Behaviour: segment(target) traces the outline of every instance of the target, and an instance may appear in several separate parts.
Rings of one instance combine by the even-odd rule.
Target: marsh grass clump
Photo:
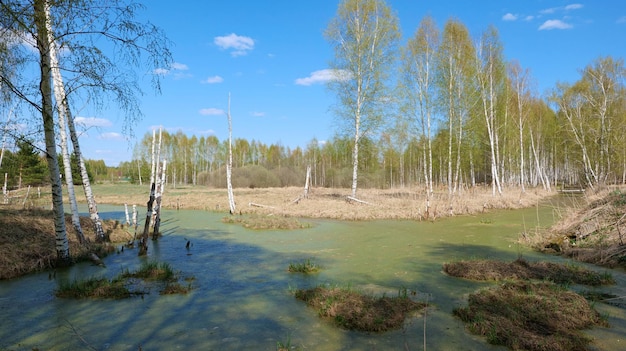
[[[336,325],[344,329],[371,332],[382,332],[400,328],[410,313],[424,308],[427,304],[411,300],[407,294],[400,294],[396,297],[376,297],[360,293],[352,289],[336,287],[332,288],[322,287],[295,291],[295,297],[307,303],[307,305],[316,309],[320,317],[331,320]]]
[[[67,298],[86,298],[90,297],[97,298],[105,298],[120,299],[130,297],[131,293],[125,285],[124,280],[117,278],[111,280],[104,278],[93,277],[83,280],[76,280],[69,282],[60,284],[59,288],[56,292],[56,297]]]
[[[566,265],[549,262],[530,262],[522,258],[519,258],[511,263],[495,260],[477,260],[461,261],[450,263],[444,263],[443,270],[449,275],[462,278],[485,281],[497,281],[513,279],[527,279],[548,280],[560,284],[578,284],[594,286],[614,284],[615,281],[609,272],[599,273],[577,265],[570,264]]]
[[[593,309],[585,298],[554,283],[546,282],[513,281],[504,283],[496,288],[484,289],[470,295],[467,307],[455,309],[453,313],[468,325],[468,329],[475,334],[485,336],[490,344],[506,346],[514,350],[533,350],[552,351],[586,350],[591,339],[581,333],[581,330],[597,325],[607,326],[606,321]]]
[[[307,274],[314,273],[318,272],[321,268],[321,267],[309,259],[305,260],[307,261],[299,262],[294,262],[290,263],[288,267],[288,271],[294,273],[302,273]]]
[[[292,230],[295,229],[304,229],[312,227],[310,223],[301,222],[296,218],[272,215],[249,214],[245,215],[223,217],[222,222],[229,224],[240,224],[245,228],[257,230],[278,229]]]
[[[171,281],[177,279],[176,274],[169,263],[165,262],[150,261],[142,264],[140,268],[136,272],[131,272],[127,270],[123,272],[121,276],[124,278],[136,278],[143,279],[149,281]]]
[[[118,299],[125,298],[135,295],[142,295],[149,292],[142,289],[146,287],[138,281],[143,281],[151,283],[161,287],[160,294],[164,295],[169,294],[185,294],[192,290],[193,277],[186,277],[187,286],[181,285],[178,281],[178,272],[177,274],[167,262],[145,262],[138,270],[133,272],[126,270],[111,280],[104,278],[89,278],[61,284],[59,288],[56,292],[56,297],[75,298],[113,298]]]

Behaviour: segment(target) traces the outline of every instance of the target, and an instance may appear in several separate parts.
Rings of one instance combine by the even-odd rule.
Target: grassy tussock
[[[529,262],[522,258],[520,258],[510,263],[494,260],[479,260],[461,261],[443,264],[443,270],[449,275],[462,278],[485,281],[498,281],[516,279],[530,280],[528,279],[547,280],[563,285],[575,284],[580,284],[593,286],[613,284],[616,283],[609,273],[602,274],[574,265],[566,265],[549,262]]]
[[[75,280],[71,282],[61,284],[56,292],[56,296],[62,298],[73,298],[77,299],[86,298],[108,298],[119,299],[126,298],[131,296],[131,292],[125,285],[124,279],[117,279],[109,280],[105,278],[96,278],[92,277],[84,280]]]
[[[309,259],[305,260],[307,261],[299,262],[293,262],[289,264],[288,268],[288,272],[297,273],[305,273],[303,274],[315,273],[319,271],[320,270],[320,266],[316,264],[312,261]]]
[[[160,290],[160,294],[186,294],[192,289],[191,282],[194,279],[188,278],[188,285],[184,286],[178,283],[178,275],[167,262],[146,262],[137,270],[133,272],[126,270],[111,280],[104,278],[89,278],[82,280],[77,280],[67,283],[61,283],[56,292],[56,296],[64,298],[108,298],[119,299],[147,293],[145,290],[137,291],[132,288],[137,283],[133,280],[139,279],[149,282],[161,282],[166,284]]]
[[[131,272],[127,270],[122,273],[121,276],[123,278],[137,278],[149,281],[171,281],[177,279],[176,274],[169,263],[163,262],[150,261],[142,264],[141,266],[137,271]]]
[[[296,298],[307,303],[307,305],[316,309],[321,318],[332,320],[335,325],[345,329],[372,332],[382,332],[400,328],[410,313],[425,308],[426,304],[413,301],[405,294],[401,294],[397,297],[375,297],[362,294],[349,288],[335,288],[317,287],[306,290],[298,290],[294,293]]]
[[[597,325],[607,324],[583,297],[562,287],[548,282],[536,283],[526,281],[506,282],[496,288],[482,290],[469,296],[468,307],[455,309],[454,314],[466,323],[471,332],[486,337],[489,343],[506,346],[513,350],[564,351],[586,350],[591,339],[582,334],[581,330]]]
[[[286,229],[291,230],[308,228],[312,226],[310,224],[301,222],[295,218],[289,217],[268,215],[252,214],[247,215],[231,216],[223,217],[222,222],[232,224],[239,224],[246,228],[258,230],[273,229]]]

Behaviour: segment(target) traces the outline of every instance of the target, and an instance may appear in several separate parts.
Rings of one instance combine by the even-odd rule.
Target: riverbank
[[[19,209],[2,206],[0,210],[0,242],[4,243],[0,247],[0,280],[14,278],[34,272],[54,268],[56,261],[54,222],[52,210],[34,209]],[[66,225],[71,257],[74,262],[90,260],[92,252],[100,258],[116,249],[112,243],[126,242],[133,237],[117,221],[103,221],[103,228],[109,237],[110,243],[94,243],[95,233],[91,220],[87,217],[81,218],[81,226],[84,234],[89,242],[80,245],[70,216],[66,215]]]

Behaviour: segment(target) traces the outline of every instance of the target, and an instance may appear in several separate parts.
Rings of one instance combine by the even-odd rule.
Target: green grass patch
[[[138,284],[137,280],[141,280],[160,287],[160,294],[185,294],[192,290],[192,284],[193,278],[186,278],[187,285],[181,285],[178,281],[178,275],[167,262],[145,262],[138,270],[132,272],[127,269],[111,280],[104,278],[97,278],[93,277],[82,280],[77,280],[67,283],[61,283],[55,294],[57,297],[68,298],[111,298],[118,299],[125,298],[135,295],[143,295],[149,291],[140,290],[146,287],[142,284]],[[140,289],[135,289],[135,287],[140,287]]]
[[[121,276],[124,278],[137,278],[149,281],[171,281],[177,279],[176,273],[172,268],[170,264],[166,262],[148,261],[150,262],[144,262],[138,270],[134,272],[131,272],[127,270],[123,272]]]
[[[349,288],[338,288],[317,287],[311,289],[295,291],[295,297],[307,303],[307,305],[316,309],[320,317],[330,320],[337,326],[345,329],[372,332],[382,332],[400,328],[409,314],[427,307],[425,303],[413,301],[405,294],[400,294],[396,297],[377,297],[361,293]]]
[[[223,217],[222,222],[229,224],[239,224],[246,228],[258,230],[279,229],[287,230],[302,229],[310,228],[312,224],[301,222],[296,218],[271,215],[248,214],[250,215],[229,216]]]
[[[302,273],[307,274],[319,272],[318,271],[322,268],[309,259],[306,260],[301,262],[294,262],[290,263],[288,267],[288,271],[294,273]]]
[[[582,334],[581,330],[597,325],[607,325],[606,321],[591,306],[585,298],[559,285],[548,282],[513,281],[504,283],[496,288],[484,289],[470,295],[467,307],[455,309],[453,313],[467,324],[468,328],[472,333],[486,337],[489,343],[508,347],[513,350],[548,351],[587,350],[587,345],[591,342],[590,338]]]
[[[450,263],[445,263],[442,268],[447,274],[457,277],[475,280],[490,281],[488,280],[498,281],[514,279],[527,279],[548,280],[562,285],[577,284],[593,286],[616,284],[611,274],[607,272],[601,273],[590,270],[578,265],[569,264],[565,265],[551,262],[530,262],[522,258],[509,263],[496,260],[477,260],[461,261]]]
[[[116,278],[111,280],[104,278],[98,278],[93,277],[83,280],[76,280],[69,282],[60,284],[59,288],[56,292],[56,297],[67,298],[74,298],[78,299],[83,298],[105,298],[120,299],[129,297],[132,295],[130,291],[126,286],[124,280]]]

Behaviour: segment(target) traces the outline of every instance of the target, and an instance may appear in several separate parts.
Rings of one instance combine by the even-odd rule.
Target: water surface
[[[552,206],[540,206],[535,208],[445,219],[437,222],[391,221],[351,222],[312,220],[313,228],[291,231],[254,231],[220,222],[223,215],[198,211],[164,211],[163,236],[158,242],[151,242],[148,258],[168,262],[184,276],[193,276],[195,289],[187,295],[160,296],[156,290],[148,295],[122,300],[77,300],[56,298],[53,294],[60,281],[93,276],[113,277],[125,269],[136,269],[147,259],[137,257],[136,249],[105,257],[106,269],[85,263],[57,272],[51,280],[47,272],[0,283],[0,308],[3,318],[0,333],[0,349],[29,350],[36,348],[47,350],[91,349],[102,350],[240,350],[276,350],[277,342],[287,343],[305,350],[422,350],[425,341],[428,350],[506,350],[485,343],[483,339],[468,333],[461,322],[452,316],[453,308],[466,305],[467,294],[491,285],[449,277],[442,273],[442,264],[455,260],[477,258],[496,258],[510,261],[521,255],[530,260],[544,259],[565,262],[563,258],[535,253],[515,243],[521,232],[551,225],[559,209]],[[415,296],[432,304],[426,316],[418,314],[408,320],[401,330],[378,334],[344,331],[320,319],[315,312],[293,297],[290,289],[314,287],[320,284],[350,286],[379,294],[395,295],[402,288],[417,292]],[[588,332],[601,350],[622,349],[626,333],[624,308],[598,303],[595,307],[609,318],[612,328],[597,328]],[[325,268],[319,273],[310,276],[287,273],[289,262],[299,262],[310,259]],[[626,277],[622,272],[613,271],[619,285],[602,290],[626,297]],[[103,216],[123,219],[123,214],[118,207],[100,206]],[[189,252],[184,248],[188,240],[193,244]]]

